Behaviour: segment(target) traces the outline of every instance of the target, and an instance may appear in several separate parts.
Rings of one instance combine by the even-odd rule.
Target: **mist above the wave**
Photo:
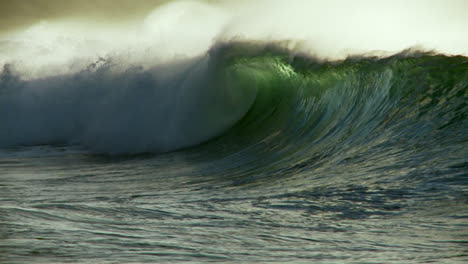
[[[371,52],[396,52],[412,47],[452,54],[468,54],[468,35],[466,31],[468,23],[463,0],[373,1],[369,0],[345,1],[333,0],[329,1],[307,0],[275,1],[260,0],[252,1],[208,1],[183,0],[179,1],[145,1],[137,3],[139,12],[130,19],[124,17],[120,22],[110,18],[116,7],[106,9],[100,5],[94,13],[102,12],[101,19],[86,19],[86,15],[73,13],[70,17],[51,17],[38,20],[30,26],[4,35],[0,39],[0,63],[5,64],[14,62],[32,76],[43,75],[47,70],[43,67],[54,68],[53,72],[65,72],[88,64],[101,56],[124,56],[129,63],[146,64],[155,64],[183,56],[192,57],[202,54],[218,41],[241,40],[260,40],[265,41],[292,40],[294,47],[321,57],[332,59],[340,59],[352,54],[363,54]],[[143,6],[149,11],[142,13]]]
[[[108,24],[91,20],[68,18],[63,18],[55,20],[41,20],[27,28],[0,37],[0,64],[14,64],[17,71],[21,72],[24,78],[33,78],[78,71],[92,63],[101,57],[116,58],[129,65],[136,64],[149,67],[166,62],[183,58],[199,56],[211,47],[214,37],[218,35],[227,18],[222,9],[196,1],[176,1],[158,7],[136,20],[113,22]]]
[[[431,50],[452,54],[468,54],[468,36],[466,29],[468,25],[466,3],[461,0],[446,1],[440,0],[427,0],[405,1],[401,0],[383,1],[362,0],[352,1],[328,0],[330,1],[311,0],[272,1],[261,0],[250,2],[244,5],[240,4],[236,6],[235,12],[238,16],[227,26],[226,35],[241,35],[248,39],[290,39],[303,41],[302,46],[319,56],[331,58],[343,58],[350,54],[363,53],[378,51],[397,52],[407,48],[417,46],[422,49]]]

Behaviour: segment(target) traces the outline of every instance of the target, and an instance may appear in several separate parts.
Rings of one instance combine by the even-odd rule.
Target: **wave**
[[[426,52],[406,51],[385,58],[356,56],[340,61],[325,61],[306,54],[294,52],[277,43],[231,42],[215,44],[204,56],[150,67],[126,65],[124,61],[113,58],[100,59],[78,72],[28,80],[22,79],[12,65],[5,65],[1,74],[0,89],[0,147],[52,144],[80,145],[95,152],[115,154],[152,152],[159,153],[194,146],[210,155],[241,155],[247,148],[250,154],[271,153],[260,162],[272,165],[280,156],[290,160],[293,165],[290,169],[301,170],[301,164],[339,153],[345,153],[353,159],[352,154],[358,148],[375,149],[404,142],[416,148],[449,141],[466,143],[466,100],[468,81],[468,58],[461,56],[448,56]]]

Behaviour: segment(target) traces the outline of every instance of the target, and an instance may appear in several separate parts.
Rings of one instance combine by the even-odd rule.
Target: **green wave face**
[[[218,74],[224,85],[242,86],[246,89],[257,89],[257,96],[253,105],[244,118],[222,136],[203,145],[192,149],[211,162],[217,160],[222,163],[214,166],[225,168],[245,168],[233,175],[242,175],[242,182],[248,181],[248,175],[258,175],[254,178],[282,178],[286,175],[294,175],[304,181],[303,173],[320,175],[325,170],[330,176],[335,169],[337,174],[353,171],[350,176],[381,169],[383,174],[391,174],[395,171],[382,169],[396,163],[403,167],[410,167],[439,159],[443,162],[461,162],[457,160],[444,160],[444,152],[450,150],[454,157],[463,157],[463,148],[455,147],[466,143],[467,114],[468,58],[428,54],[400,54],[386,58],[353,58],[339,62],[322,62],[313,58],[295,55],[279,48],[263,47],[244,45],[233,45],[220,48],[222,54],[217,64],[220,69]]]

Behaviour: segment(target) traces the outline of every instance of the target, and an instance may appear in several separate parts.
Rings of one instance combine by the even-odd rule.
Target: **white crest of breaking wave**
[[[196,56],[206,51],[218,40],[242,39],[279,40],[296,40],[300,47],[318,56],[334,59],[339,59],[351,54],[379,51],[397,52],[415,46],[429,50],[435,50],[443,53],[468,55],[468,16],[466,16],[466,0],[389,0],[385,1],[363,0],[348,1],[338,0],[300,0],[278,1],[265,0],[217,1],[177,0],[158,7],[136,22],[112,24],[109,25],[63,19],[59,21],[42,21],[24,30],[4,36],[0,39],[0,63],[19,62],[30,72],[44,66],[69,64],[71,60],[95,58],[99,56],[121,54],[128,54],[128,61],[142,63],[153,63],[169,60],[177,56]]]

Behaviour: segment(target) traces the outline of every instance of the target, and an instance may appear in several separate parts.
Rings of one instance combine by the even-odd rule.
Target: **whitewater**
[[[468,42],[463,1],[355,1],[351,4],[343,1],[192,1],[160,1],[138,19],[107,24],[75,17],[40,21],[0,36],[0,263],[461,263],[467,263],[468,213],[467,196],[468,132]]]

